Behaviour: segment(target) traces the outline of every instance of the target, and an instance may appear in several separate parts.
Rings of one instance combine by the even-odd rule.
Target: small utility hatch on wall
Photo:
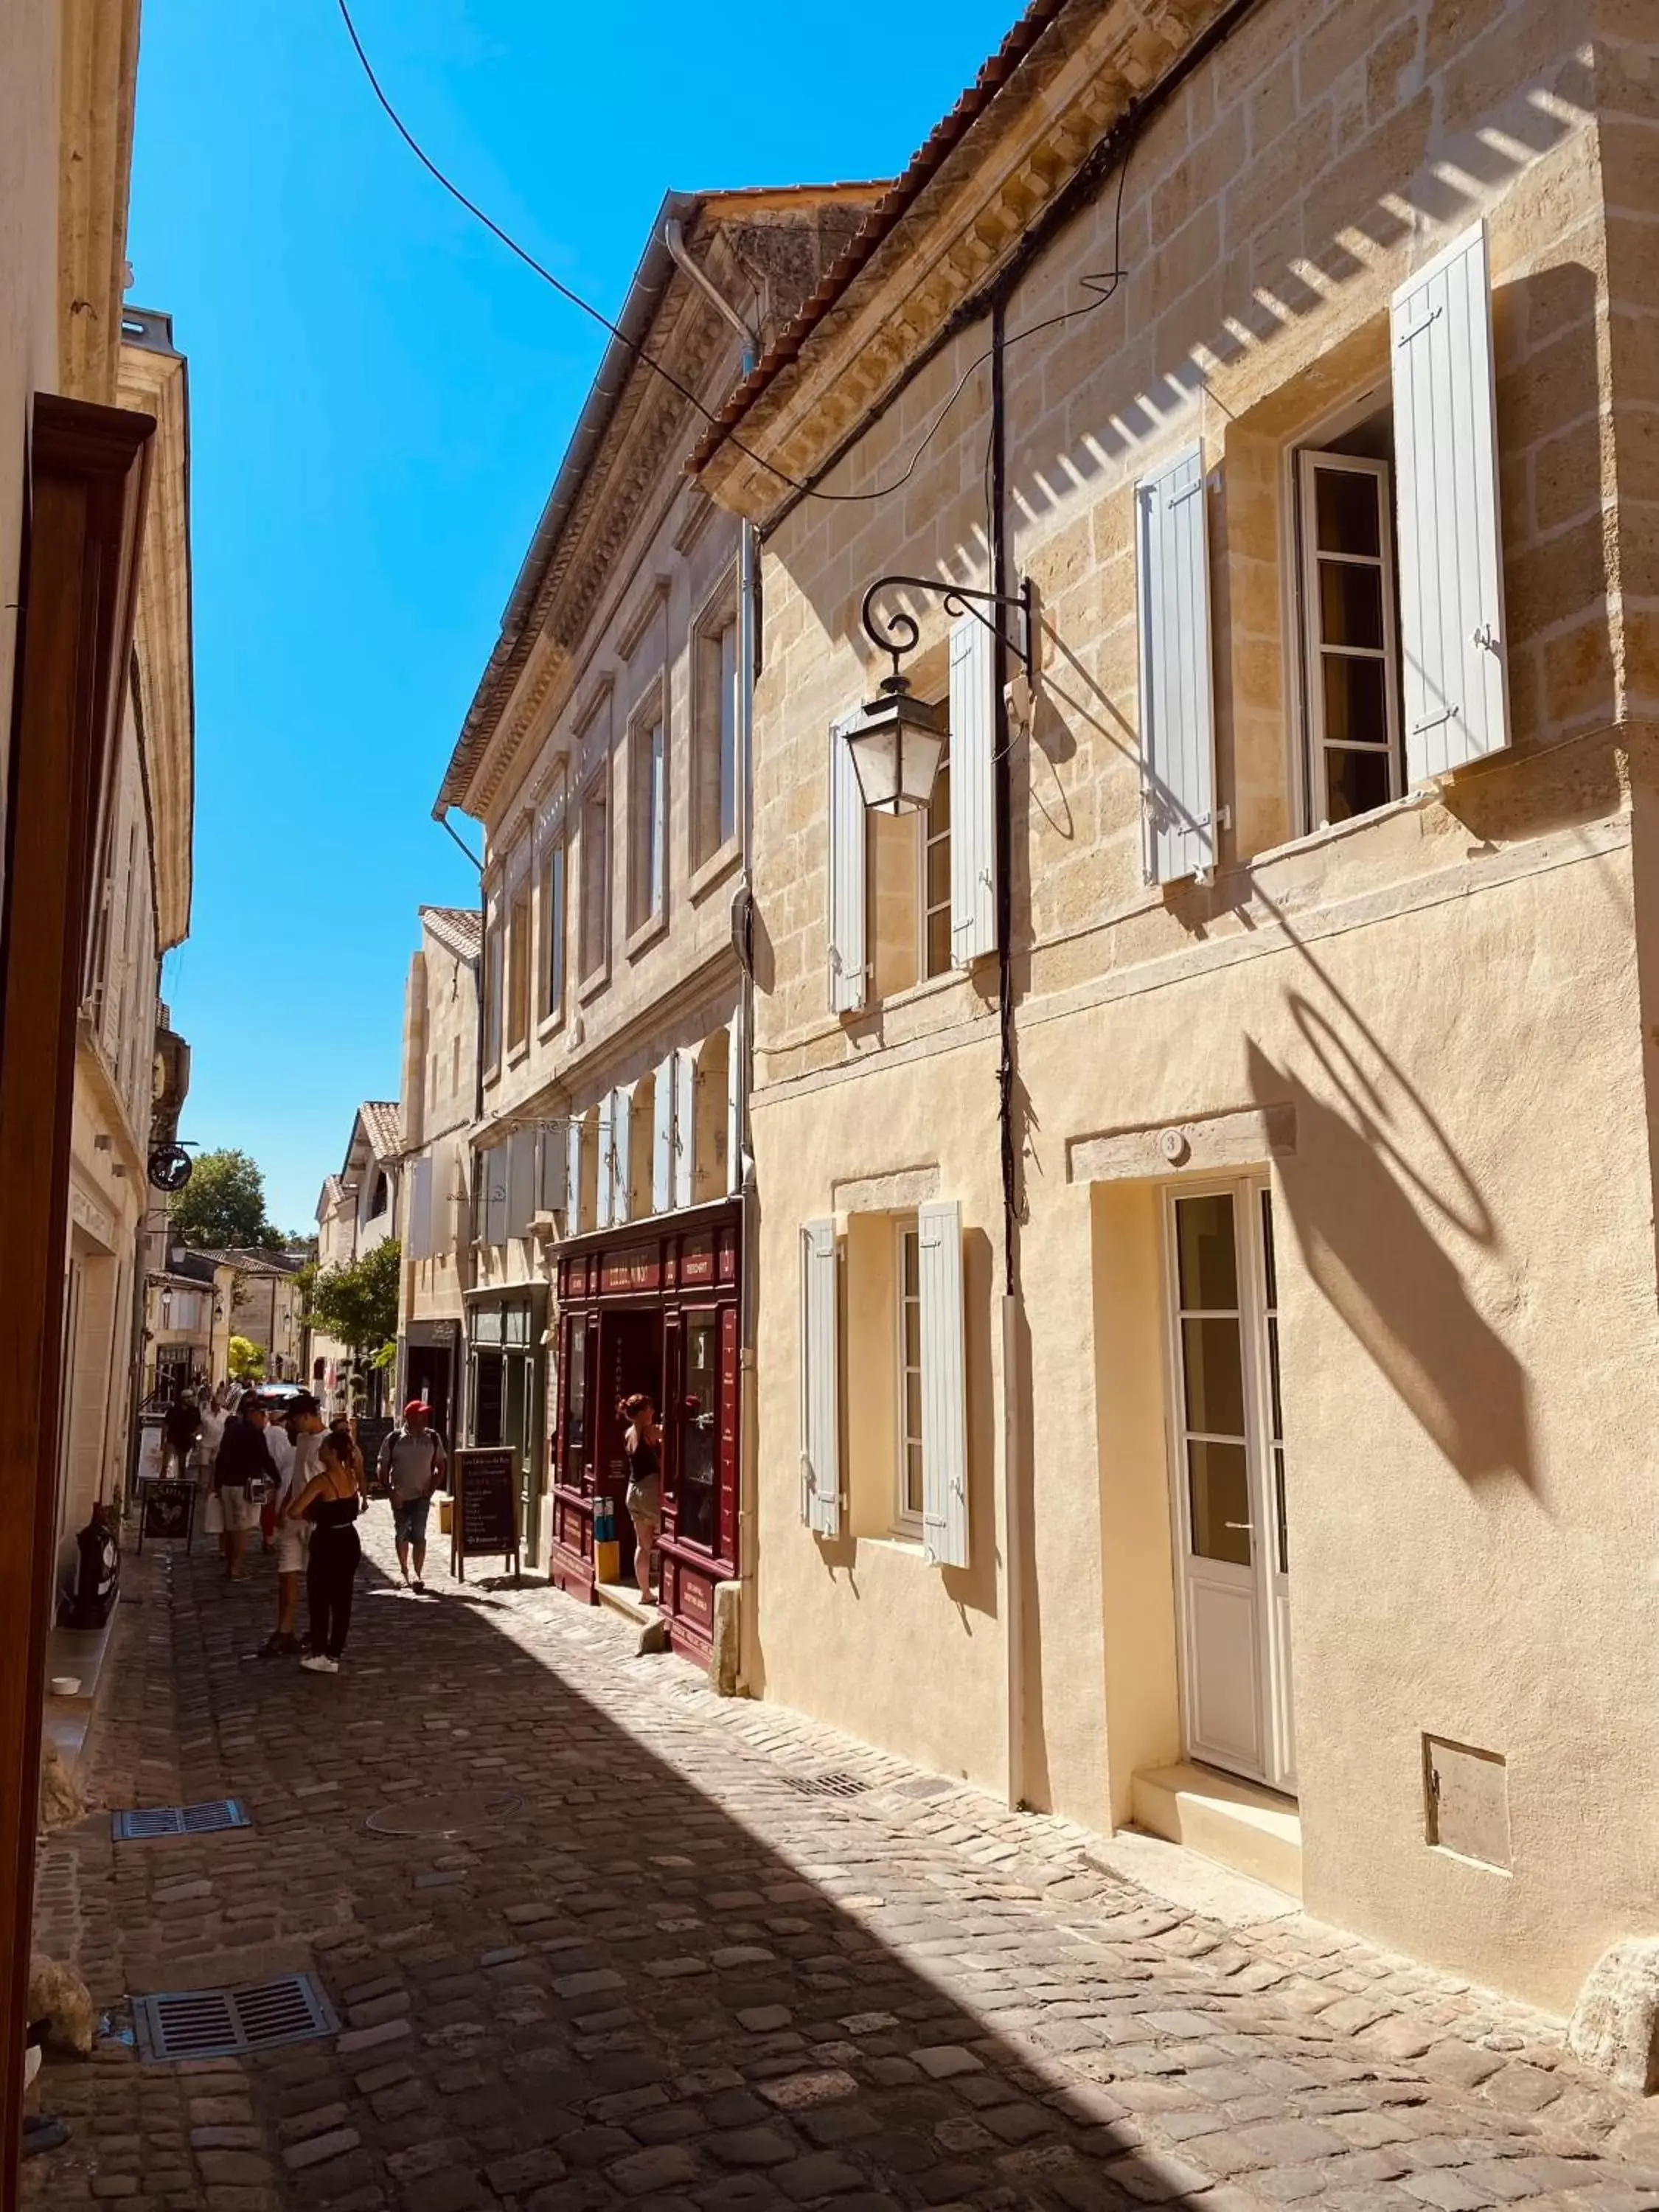
[[[1508,1871],[1511,1863],[1506,1760],[1499,1754],[1425,1734],[1423,1740],[1426,1842],[1430,1844],[1498,1869]]]

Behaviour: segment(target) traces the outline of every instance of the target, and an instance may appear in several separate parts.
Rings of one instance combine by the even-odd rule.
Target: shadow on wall
[[[1290,994],[1287,1008],[1319,1072],[1317,1091],[1296,1072],[1278,1066],[1254,1041],[1248,1049],[1250,1091],[1262,1108],[1292,1103],[1297,1116],[1297,1151],[1279,1163],[1281,1193],[1307,1273],[1445,1458],[1468,1483],[1508,1475],[1534,1486],[1527,1375],[1475,1304],[1456,1261],[1429,1224],[1437,1213],[1450,1235],[1493,1252],[1500,1242],[1486,1204],[1419,1094],[1339,994],[1328,1014],[1302,993]]]

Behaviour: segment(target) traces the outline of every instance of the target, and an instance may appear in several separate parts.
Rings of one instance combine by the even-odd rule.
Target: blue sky
[[[191,374],[198,787],[192,938],[167,960],[163,989],[194,1054],[184,1136],[247,1149],[266,1170],[271,1214],[283,1228],[309,1228],[320,1181],[342,1158],[358,1100],[398,1095],[404,987],[421,902],[472,902],[477,879],[429,815],[437,785],[605,337],[514,261],[422,174],[372,101],[331,0],[145,0],[129,246],[135,304],[170,311]],[[664,191],[892,174],[902,165],[1006,31],[1017,0],[836,0],[692,20],[653,0],[574,9],[517,0],[353,0],[359,30],[388,91],[436,160],[563,280],[615,312]]]

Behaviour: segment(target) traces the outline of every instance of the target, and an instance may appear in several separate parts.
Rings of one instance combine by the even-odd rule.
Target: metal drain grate
[[[112,1815],[112,1830],[113,1841],[148,1839],[166,1836],[204,1833],[251,1826],[240,1801],[230,1798],[179,1807],[121,1810]]]
[[[810,1777],[787,1776],[783,1778],[787,1787],[805,1796],[848,1799],[866,1793],[870,1784],[863,1780],[846,1772],[836,1771]]]
[[[308,1975],[291,1974],[240,1988],[170,1992],[134,1998],[134,2021],[141,2056],[153,2061],[198,2060],[258,2051],[334,2033],[340,2022],[324,1993]]]

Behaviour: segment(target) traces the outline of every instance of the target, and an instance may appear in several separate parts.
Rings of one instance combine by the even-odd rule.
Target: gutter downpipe
[[[757,1573],[757,1386],[756,1341],[758,1199],[749,1112],[754,1072],[754,988],[752,966],[753,690],[760,664],[758,538],[755,525],[745,517],[739,520],[736,663],[741,673],[736,704],[740,843],[740,990],[737,1047],[740,1057],[738,1139],[742,1235],[739,1290],[740,1436],[738,1520],[739,1630],[736,1694],[750,1694]],[[740,376],[747,377],[759,356],[759,336],[690,254],[678,218],[671,216],[664,222],[661,238],[671,259],[738,335],[742,348]]]

